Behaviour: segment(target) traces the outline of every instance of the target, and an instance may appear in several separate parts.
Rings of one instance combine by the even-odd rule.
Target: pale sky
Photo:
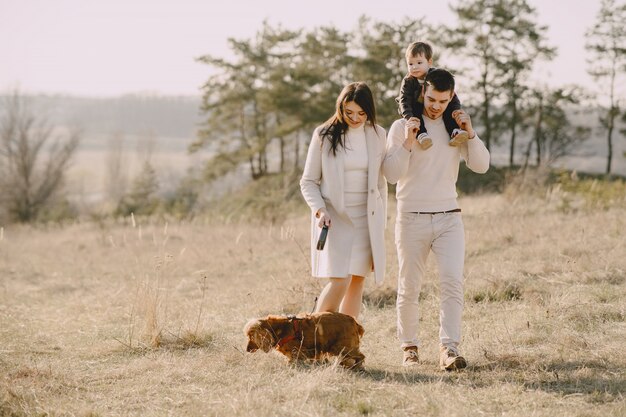
[[[0,0],[0,93],[16,88],[25,93],[57,93],[93,96],[111,96],[134,93],[197,95],[210,70],[206,65],[195,62],[194,58],[206,54],[229,57],[227,38],[243,39],[252,37],[265,19],[272,25],[280,24],[286,29],[307,28],[332,24],[343,30],[353,30],[360,15],[366,15],[387,22],[399,22],[403,16],[419,18],[425,16],[433,23],[455,24],[455,17],[448,7],[449,2],[438,0],[363,0],[359,1],[321,0],[308,1],[288,0],[237,0]],[[548,25],[549,44],[558,47],[558,57],[548,65],[542,65],[536,76],[549,85],[556,86],[572,83],[588,86],[591,80],[586,71],[588,66],[584,34],[594,21],[600,6],[600,0],[575,1],[567,0],[527,0],[537,11],[539,24]]]

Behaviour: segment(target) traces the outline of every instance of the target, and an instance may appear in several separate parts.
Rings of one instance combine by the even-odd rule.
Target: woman
[[[364,82],[356,82],[346,86],[337,99],[335,114],[314,131],[300,184],[301,191],[312,212],[311,253],[313,277],[329,278],[329,282],[322,291],[317,301],[316,312],[337,311],[357,318],[360,310],[365,277],[373,270],[377,285],[383,282],[385,270],[385,247],[384,232],[386,220],[387,184],[380,168],[385,154],[385,130],[376,124],[375,106],[371,91]],[[323,225],[329,226],[325,247],[319,251],[315,248]]]

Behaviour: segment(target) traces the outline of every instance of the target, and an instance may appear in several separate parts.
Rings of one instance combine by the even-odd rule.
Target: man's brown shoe
[[[464,357],[461,356],[457,349],[450,347],[441,346],[440,351],[440,368],[447,371],[458,370],[465,368],[467,366],[467,362]]]
[[[415,346],[409,346],[402,349],[404,350],[403,357],[403,366],[409,367],[410,366],[418,365],[419,363],[418,348]]]

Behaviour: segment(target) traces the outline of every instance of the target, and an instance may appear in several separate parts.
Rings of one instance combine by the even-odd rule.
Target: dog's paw
[[[353,358],[344,358],[339,364],[345,368],[350,369],[354,367],[357,363],[355,359]]]

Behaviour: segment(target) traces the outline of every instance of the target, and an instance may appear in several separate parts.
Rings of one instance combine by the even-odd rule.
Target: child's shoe
[[[428,136],[429,135],[425,132],[419,135],[417,139],[418,143],[420,146],[422,150],[426,150],[430,148],[432,145],[432,139]]]
[[[458,128],[453,130],[450,141],[449,140],[449,145],[455,147],[467,142],[469,140],[469,136],[467,132]]]

